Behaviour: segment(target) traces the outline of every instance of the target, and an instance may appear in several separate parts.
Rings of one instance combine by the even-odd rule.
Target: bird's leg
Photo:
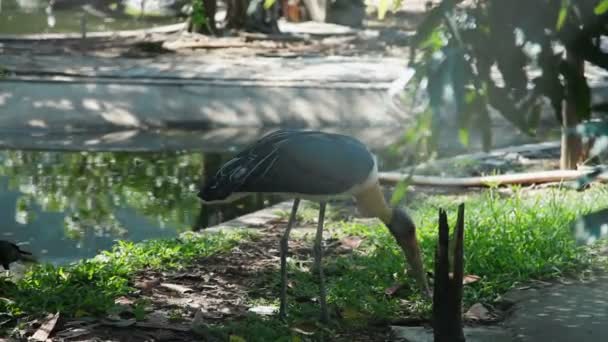
[[[323,248],[322,247],[323,230],[326,202],[321,202],[320,204],[318,224],[316,234],[314,246],[314,262],[315,260],[314,268],[318,271],[319,285],[319,299],[321,311],[321,322],[328,322],[328,314],[326,302],[326,295],[325,280],[322,265]]]
[[[287,227],[280,241],[281,277],[280,305],[279,316],[282,320],[286,318],[286,312],[287,282],[287,261],[288,243],[290,232],[294,224],[296,219],[296,215],[300,200],[299,198],[295,198],[293,204],[292,209],[288,223]]]

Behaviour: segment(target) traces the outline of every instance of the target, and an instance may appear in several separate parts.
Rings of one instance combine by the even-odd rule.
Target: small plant
[[[207,23],[207,17],[204,6],[203,0],[192,0],[192,10],[191,17],[193,26],[199,28],[204,27]],[[199,30],[195,30],[193,31],[197,31]]]
[[[143,298],[145,299],[140,299],[136,300],[133,306],[133,314],[136,320],[138,321],[142,321],[145,319],[147,310],[151,303],[150,300]]]

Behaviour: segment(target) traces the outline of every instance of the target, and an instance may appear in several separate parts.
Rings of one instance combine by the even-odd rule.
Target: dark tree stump
[[[433,293],[433,320],[434,342],[465,342],[463,330],[462,319],[463,273],[464,206],[464,204],[460,204],[458,208],[458,213],[454,242],[453,275],[450,277],[449,244],[449,229],[446,212],[442,209],[439,209],[439,238],[436,250],[434,271],[435,275],[435,281]]]
[[[268,33],[266,34],[276,33],[280,33],[277,22],[279,15],[279,7],[280,2],[276,1],[269,9],[264,9],[263,4],[264,0],[227,0],[227,22],[226,26],[228,29],[245,30],[251,32]]]

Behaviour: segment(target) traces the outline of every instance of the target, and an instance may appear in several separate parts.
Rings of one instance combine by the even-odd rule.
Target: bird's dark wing
[[[241,192],[277,192],[316,195],[327,195],[343,193],[355,185],[363,183],[369,176],[374,166],[375,161],[365,145],[353,138],[342,135],[317,132],[303,132],[303,134],[294,135],[280,145],[268,163],[264,163],[262,168],[253,172],[244,183]]]
[[[265,137],[227,162],[210,181],[199,195],[204,200],[224,199],[232,193],[243,192],[259,192],[290,193],[316,195],[329,195],[345,192],[353,186],[365,182],[374,166],[374,160],[367,147],[357,140],[348,136],[309,131],[280,130]]]
[[[206,181],[204,187],[200,190],[198,195],[202,200],[207,201],[223,200],[231,194],[237,192],[251,175],[255,171],[267,166],[272,163],[274,156],[279,145],[283,143],[299,131],[290,130],[279,130],[267,135],[236,155],[222,166],[215,175]]]

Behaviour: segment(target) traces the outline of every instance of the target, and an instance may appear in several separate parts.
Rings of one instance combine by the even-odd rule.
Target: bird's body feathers
[[[238,154],[222,166],[214,176],[207,181],[199,196],[204,202],[215,202],[228,201],[243,194],[252,193],[270,193],[290,195],[301,198],[314,199],[323,199],[355,194],[362,188],[375,183],[377,179],[377,167],[375,159],[364,144],[353,138],[347,136],[313,131],[279,130],[264,137]]]

